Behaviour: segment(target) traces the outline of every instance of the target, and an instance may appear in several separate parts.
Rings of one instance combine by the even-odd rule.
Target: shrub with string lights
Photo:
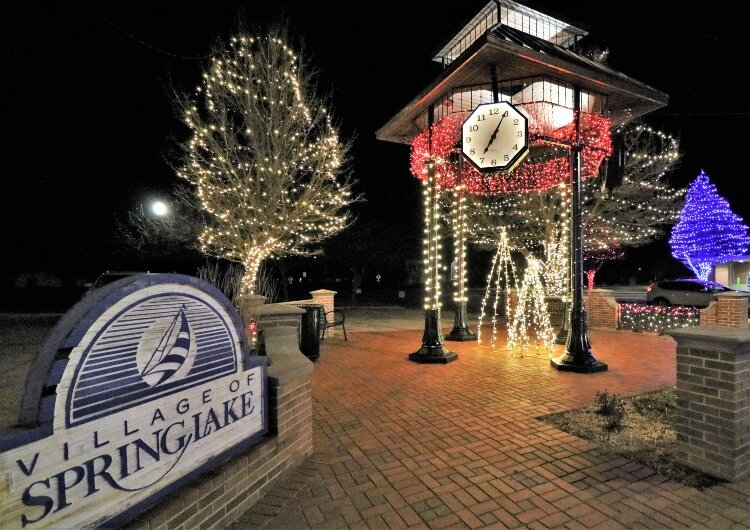
[[[680,214],[680,221],[673,227],[670,242],[673,257],[683,262],[701,280],[708,280],[713,265],[746,254],[750,243],[747,227],[740,216],[733,213],[726,199],[720,196],[715,186],[709,181],[709,177],[702,171],[690,186],[685,199],[685,204]]]
[[[699,326],[699,308],[684,306],[663,306],[632,303],[621,303],[619,307],[619,315],[617,329],[647,332],[661,332],[666,329],[695,326]]]
[[[279,30],[264,37],[241,36],[232,38],[227,49],[218,49],[213,55],[194,96],[180,101],[184,120],[192,134],[183,144],[183,162],[177,173],[191,184],[195,202],[209,220],[199,236],[200,249],[206,254],[240,263],[244,266],[243,293],[252,293],[258,268],[266,258],[288,255],[306,255],[315,252],[316,244],[345,228],[350,219],[345,207],[356,200],[342,168],[349,148],[342,143],[322,100],[313,95],[313,78],[301,65],[298,57]]]

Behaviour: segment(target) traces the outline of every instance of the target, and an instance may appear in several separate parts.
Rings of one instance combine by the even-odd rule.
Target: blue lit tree
[[[673,257],[683,262],[700,280],[707,280],[713,265],[745,254],[750,244],[748,229],[741,217],[732,212],[726,199],[719,195],[715,186],[710,183],[708,175],[702,171],[691,185],[687,193],[684,206],[680,213],[679,222],[673,227],[670,242]]]

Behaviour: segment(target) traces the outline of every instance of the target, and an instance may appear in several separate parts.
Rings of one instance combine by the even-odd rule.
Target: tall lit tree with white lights
[[[349,146],[341,142],[323,100],[315,95],[312,73],[303,66],[281,31],[273,31],[266,37],[237,36],[231,39],[228,47],[214,52],[193,97],[180,99],[184,120],[192,134],[183,145],[183,158],[178,174],[192,185],[196,205],[205,213],[207,221],[199,236],[200,248],[205,254],[241,263],[245,270],[242,285],[243,294],[253,293],[257,270],[266,258],[316,253],[316,244],[345,228],[351,219],[346,207],[356,200],[351,191],[351,183],[343,169]]]
[[[709,181],[709,177],[702,170],[691,185],[685,198],[685,204],[680,214],[680,221],[673,227],[670,242],[673,257],[683,262],[701,280],[707,280],[714,264],[746,254],[750,243],[747,227],[740,216],[733,213],[726,199],[720,196],[715,186]]]

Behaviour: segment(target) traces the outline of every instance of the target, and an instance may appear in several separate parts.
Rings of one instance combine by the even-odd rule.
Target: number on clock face
[[[462,128],[463,136],[462,151],[465,157],[478,169],[484,171],[509,171],[522,161],[528,152],[528,132],[527,119],[521,112],[508,102],[498,102],[478,106],[463,123]]]

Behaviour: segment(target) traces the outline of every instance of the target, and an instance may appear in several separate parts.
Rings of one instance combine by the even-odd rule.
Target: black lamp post
[[[439,269],[442,265],[440,253],[439,231],[440,221],[439,187],[436,182],[435,165],[434,160],[429,160],[427,164],[427,178],[425,194],[425,218],[423,267],[426,286],[424,332],[420,349],[408,355],[408,360],[419,363],[439,363],[444,364],[457,359],[457,354],[448,351],[443,345],[443,335],[440,326],[441,313],[440,306],[440,280]],[[428,114],[428,124],[430,149],[432,153],[431,136],[432,126],[434,118],[434,108],[430,106]]]
[[[436,291],[439,287],[439,277],[438,273],[439,261],[439,251],[436,233],[439,221],[437,217],[439,210],[438,191],[435,182],[435,171],[434,164],[431,160],[427,165],[427,197],[425,203],[426,212],[425,249],[426,259],[424,264],[425,270],[425,277],[428,288],[426,294],[424,331],[420,349],[410,354],[407,359],[419,363],[436,363],[445,364],[458,358],[457,354],[449,351],[443,346],[443,335],[440,326],[441,312]]]
[[[571,299],[569,328],[565,352],[559,357],[551,359],[551,366],[561,371],[567,371],[579,373],[592,373],[606,371],[608,367],[606,363],[596,360],[593,356],[586,328],[586,315],[582,297],[584,277],[583,268],[583,246],[581,184],[582,160],[582,151],[583,147],[580,137],[580,102],[581,96],[580,87],[576,86],[574,92],[575,142],[572,147],[571,160],[572,171],[571,176],[571,269],[570,273],[571,287]]]
[[[458,164],[458,180],[456,184],[456,220],[454,228],[456,271],[456,281],[454,298],[455,306],[454,326],[452,330],[445,338],[450,341],[477,341],[477,335],[470,330],[468,323],[467,300],[465,287],[466,283],[465,257],[466,251],[466,228],[464,206],[464,190],[461,179],[463,168],[463,157],[460,152],[456,152],[458,160],[454,163]]]

